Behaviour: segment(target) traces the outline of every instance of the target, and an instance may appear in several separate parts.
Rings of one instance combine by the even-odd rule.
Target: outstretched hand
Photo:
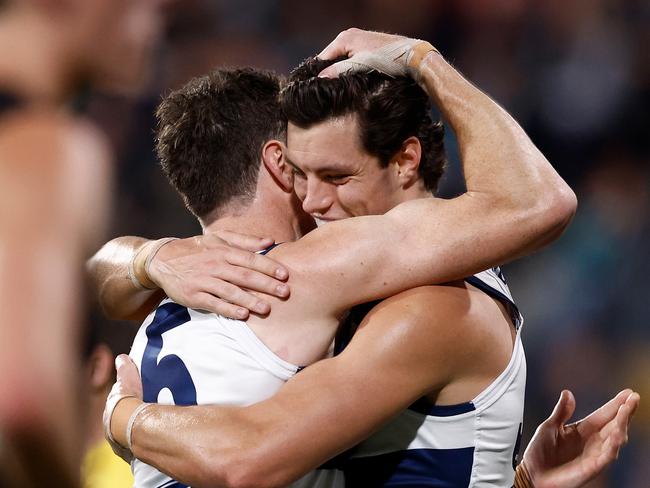
[[[248,317],[249,311],[266,315],[270,310],[270,304],[247,290],[251,290],[283,298],[289,296],[289,286],[284,282],[288,277],[288,272],[285,267],[269,257],[254,252],[264,249],[274,243],[272,239],[263,239],[225,231],[218,232],[169,242],[161,248],[152,260],[148,270],[148,275],[153,282],[165,291],[168,297],[180,304],[192,308],[205,310],[236,319],[244,319]]]
[[[564,390],[551,416],[538,427],[524,454],[522,464],[535,488],[577,488],[593,478],[601,472],[618,457],[619,450],[628,440],[628,425],[640,401],[640,395],[627,388],[604,405],[583,419],[571,424],[564,424],[575,412],[575,398],[570,391]]]

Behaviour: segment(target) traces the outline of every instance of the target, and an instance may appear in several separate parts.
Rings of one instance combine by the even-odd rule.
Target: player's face
[[[382,168],[378,159],[364,151],[361,146],[356,119],[352,115],[329,120],[307,129],[302,129],[290,123],[288,129],[286,159],[294,172],[294,190],[303,203],[303,209],[314,217],[319,223],[362,215],[382,214],[398,204],[399,187],[393,167]]]

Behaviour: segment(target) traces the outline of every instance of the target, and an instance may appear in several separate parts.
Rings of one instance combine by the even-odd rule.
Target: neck
[[[61,105],[73,91],[75,76],[74,69],[76,61],[68,48],[65,35],[60,30],[65,30],[31,10],[15,8],[0,17],[0,88],[9,90],[36,105]],[[16,59],[22,60],[17,64]]]
[[[268,216],[246,214],[237,216],[224,216],[204,227],[203,234],[224,230],[258,237],[266,237],[271,238],[276,242],[287,242],[297,240],[301,235],[298,229],[291,226],[279,225],[274,225]]]
[[[220,210],[217,219],[206,225],[201,221],[204,233],[223,230],[267,238],[273,238],[276,243],[296,241],[305,233],[314,228],[314,221],[302,211],[301,203],[292,191],[287,191],[281,188],[262,165],[258,178],[253,200],[244,202],[232,201]]]
[[[261,198],[253,201],[253,203],[245,207],[229,207],[220,213],[220,217],[209,224],[203,226],[203,232],[208,233],[223,230],[262,237],[273,238],[275,242],[290,242],[298,239],[304,234],[300,218],[285,205],[280,202],[264,202]]]
[[[430,198],[434,196],[431,192],[426,189],[422,180],[420,179],[409,187],[407,189],[403,190],[398,199],[398,204],[403,203],[407,201],[424,198]]]

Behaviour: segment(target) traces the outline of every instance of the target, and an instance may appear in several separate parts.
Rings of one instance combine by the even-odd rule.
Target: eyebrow
[[[314,173],[319,174],[329,173],[338,174],[351,174],[356,173],[356,171],[352,171],[348,168],[343,168],[335,166],[325,166],[317,169]],[[285,154],[284,157],[288,164],[299,172],[304,173],[304,170],[303,170]]]
[[[294,163],[285,153],[284,155],[285,159],[288,164],[293,168],[298,171],[303,172],[301,168]]]

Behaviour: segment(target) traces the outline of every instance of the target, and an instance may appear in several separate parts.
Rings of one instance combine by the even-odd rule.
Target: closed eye
[[[324,179],[330,183],[337,185],[341,185],[347,183],[349,180],[351,175],[343,174],[333,174],[331,175],[326,175],[325,174]]]

